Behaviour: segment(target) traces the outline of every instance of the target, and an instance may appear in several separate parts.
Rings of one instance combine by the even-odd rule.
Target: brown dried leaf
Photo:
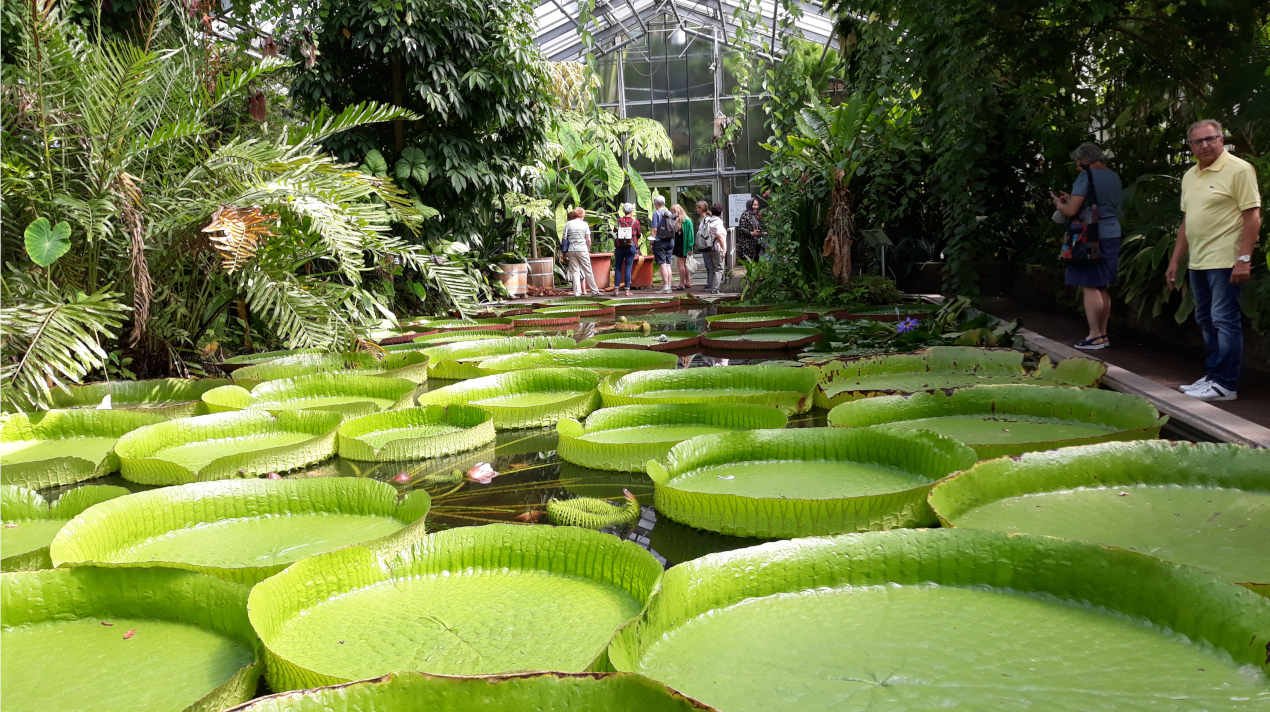
[[[223,206],[214,213],[210,222],[201,232],[208,233],[210,242],[221,258],[224,269],[231,274],[242,267],[254,257],[261,241],[272,235],[271,225],[278,219],[276,215],[263,213],[259,207],[241,208],[233,206]]]

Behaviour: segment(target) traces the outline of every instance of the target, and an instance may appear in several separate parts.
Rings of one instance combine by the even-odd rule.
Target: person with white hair
[[[614,293],[624,290],[626,296],[631,296],[632,275],[637,245],[642,234],[642,229],[638,220],[634,215],[635,205],[625,202],[622,206],[622,215],[618,218],[614,243],[614,272],[616,285]]]
[[[588,287],[589,293],[595,296],[602,296],[595,279],[591,266],[589,250],[592,241],[590,228],[585,219],[585,209],[578,207],[570,213],[572,219],[566,222],[562,242],[563,254],[573,288],[574,296],[581,296],[583,283]]]

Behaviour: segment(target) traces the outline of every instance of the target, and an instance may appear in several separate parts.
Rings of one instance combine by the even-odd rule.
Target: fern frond
[[[250,269],[241,273],[240,286],[252,311],[261,318],[288,348],[311,348],[336,349],[353,338],[353,330],[340,313],[338,307],[347,288],[310,279],[302,283],[292,275],[271,275],[259,269]]]

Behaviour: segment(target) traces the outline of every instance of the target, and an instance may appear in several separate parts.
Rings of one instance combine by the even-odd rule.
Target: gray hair
[[[652,201],[654,205],[661,206],[665,206],[665,198],[659,194],[653,196]]]
[[[1105,160],[1105,155],[1102,149],[1097,145],[1088,141],[1079,145],[1071,154],[1071,158],[1082,163],[1090,163],[1101,162]]]
[[[634,209],[634,205],[630,203],[625,203],[622,205],[622,209],[625,214],[629,214],[633,213]]]
[[[1188,140],[1193,132],[1197,129],[1206,126],[1211,126],[1219,133],[1224,134],[1224,130],[1221,124],[1217,121],[1213,119],[1202,119],[1190,124],[1187,130],[1186,137]]]

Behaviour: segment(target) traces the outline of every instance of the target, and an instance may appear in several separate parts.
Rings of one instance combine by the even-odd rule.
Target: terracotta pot
[[[647,288],[652,287],[654,274],[654,260],[653,256],[636,255],[632,276],[632,286],[635,288]]]
[[[593,273],[598,287],[601,289],[608,289],[612,282],[611,275],[613,253],[608,252],[604,253],[591,253],[590,256]]]

